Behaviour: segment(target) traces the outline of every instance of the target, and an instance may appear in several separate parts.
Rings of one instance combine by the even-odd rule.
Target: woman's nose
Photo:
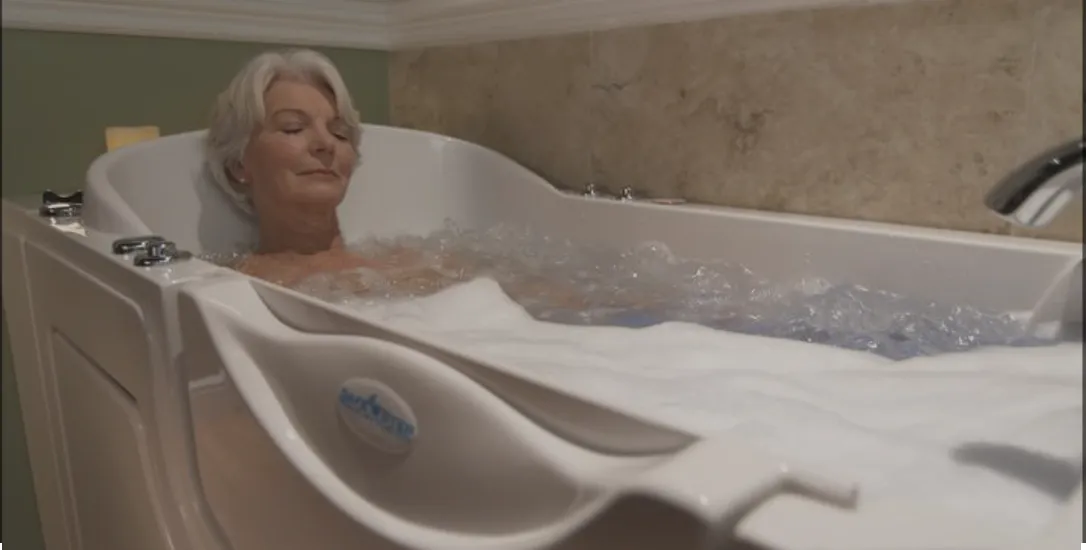
[[[335,138],[327,131],[318,130],[311,141],[310,146],[311,152],[316,155],[328,155],[334,152],[334,142]]]

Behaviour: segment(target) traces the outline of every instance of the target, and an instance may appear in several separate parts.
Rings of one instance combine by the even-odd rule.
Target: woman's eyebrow
[[[304,111],[294,108],[282,108],[273,112],[271,116],[273,118],[277,117],[283,114],[292,114],[297,115],[303,117],[309,117]]]

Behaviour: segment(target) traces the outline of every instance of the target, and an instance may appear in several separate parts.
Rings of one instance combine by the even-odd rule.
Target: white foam
[[[1008,537],[1024,536],[1043,527],[1058,507],[1058,499],[1033,486],[983,466],[955,461],[954,451],[968,444],[993,444],[1013,447],[965,452],[991,461],[1012,460],[1022,449],[1041,453],[1070,468],[1081,467],[1082,423],[1082,351],[1080,343],[1028,348],[990,348],[894,362],[870,353],[766,337],[729,333],[687,323],[670,323],[639,329],[561,325],[536,321],[489,279],[477,279],[424,298],[356,305],[361,315],[461,350],[548,385],[559,387],[623,410],[652,411],[655,419],[706,436],[730,429],[781,455],[861,482],[865,507],[906,498],[989,523]]]

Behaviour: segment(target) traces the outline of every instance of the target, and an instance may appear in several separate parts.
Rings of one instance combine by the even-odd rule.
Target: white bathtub
[[[201,133],[185,133],[131,146],[100,157],[89,170],[82,225],[38,215],[39,198],[3,201],[4,299],[40,511],[48,550],[361,549],[679,548],[854,549],[1057,550],[1081,540],[1082,484],[1040,539],[1012,548],[976,529],[904,506],[891,515],[866,512],[849,480],[802,471],[738,438],[702,439],[640,411],[601,406],[566,388],[532,382],[497,364],[366,321],[351,312],[195,259],[144,269],[110,249],[115,239],[156,233],[193,252],[231,251],[249,244],[253,230],[201,176]],[[770,277],[813,276],[1026,316],[1037,330],[1081,339],[1082,251],[1080,245],[720,208],[623,202],[563,194],[506,158],[476,145],[421,132],[367,125],[362,146],[363,162],[339,215],[347,239],[436,231],[450,218],[463,227],[483,227],[505,221],[531,224],[549,233],[617,247],[648,240],[665,242],[676,254],[698,258],[728,258]],[[358,397],[377,396],[384,407],[383,432],[359,416],[336,417],[346,380]],[[354,400],[355,412],[375,411]]]

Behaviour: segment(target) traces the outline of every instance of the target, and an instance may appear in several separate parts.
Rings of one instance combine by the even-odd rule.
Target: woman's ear
[[[231,163],[227,168],[228,173],[233,179],[236,182],[241,186],[247,189],[249,185],[250,181],[248,174],[243,165],[239,162],[235,163]]]

